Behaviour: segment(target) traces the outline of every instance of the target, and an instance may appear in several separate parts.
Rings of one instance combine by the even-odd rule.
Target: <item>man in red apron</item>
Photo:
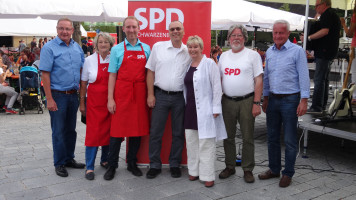
[[[128,165],[127,168],[134,176],[142,176],[142,172],[136,165],[137,160],[136,155],[139,149],[141,137],[149,134],[149,128],[148,107],[146,103],[147,93],[146,80],[145,78],[146,74],[145,65],[150,54],[150,47],[140,41],[137,37],[139,30],[139,22],[134,16],[129,16],[124,20],[123,31],[126,35],[125,41],[112,48],[109,67],[108,102],[108,109],[112,116],[110,133],[109,162],[109,167],[104,176],[105,181],[113,179],[118,165],[118,160],[121,144],[124,137],[128,137],[129,142],[128,146],[127,161]]]

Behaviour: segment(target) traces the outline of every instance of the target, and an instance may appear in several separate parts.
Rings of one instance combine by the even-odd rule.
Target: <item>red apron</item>
[[[107,109],[108,95],[108,80],[109,76],[108,67],[109,63],[105,63],[101,64],[100,62],[99,53],[98,56],[98,71],[96,81],[88,85],[87,96],[86,114],[87,126],[86,131],[85,146],[100,146],[109,145],[110,133],[111,115]]]
[[[124,57],[121,66],[118,71],[114,93],[114,97],[116,105],[116,110],[112,117],[111,129],[110,134],[113,137],[134,137],[148,135],[149,133],[149,118],[147,102],[146,72],[145,66],[146,64],[146,57],[142,45],[141,46],[141,51],[127,51],[125,41],[124,43]]]

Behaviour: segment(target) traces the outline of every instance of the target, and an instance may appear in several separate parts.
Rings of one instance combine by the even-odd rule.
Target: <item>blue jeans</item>
[[[91,147],[87,146],[86,149],[85,153],[86,159],[86,169],[89,170],[94,170],[94,166],[97,153],[98,149],[98,147]],[[100,163],[108,162],[109,145],[105,145],[107,146],[102,146],[101,162]]]
[[[329,77],[331,61],[325,59],[317,58],[315,59],[316,63],[316,67],[314,75],[314,89],[311,108],[316,110],[318,111],[322,111],[326,109],[327,102],[328,98],[329,88]]]
[[[296,94],[280,98],[270,95],[267,110],[267,120],[268,142],[268,147],[269,167],[274,174],[279,174],[281,170],[281,149],[280,140],[281,126],[283,126],[283,130],[285,147],[285,168],[282,172],[282,174],[291,177],[295,174],[294,168],[297,152],[297,126],[298,118],[296,112],[298,106],[300,101],[300,95]]]
[[[74,154],[77,135],[76,130],[77,113],[79,104],[78,96],[76,93],[72,94],[65,94],[57,92],[52,92],[52,96],[57,105],[58,109],[57,111],[49,111],[51,119],[52,138],[53,148],[54,165],[55,167],[66,164],[67,161],[74,158]]]
[[[171,112],[172,134],[172,144],[170,152],[169,161],[170,167],[179,167],[181,162],[184,143],[185,138],[184,133],[184,120],[185,102],[183,94],[176,94],[170,95],[156,89],[155,92],[156,102],[155,106],[152,111],[150,134],[149,149],[150,167],[153,168],[160,169],[162,164],[160,155],[161,155],[162,138],[164,133],[166,122],[168,118],[170,112]]]

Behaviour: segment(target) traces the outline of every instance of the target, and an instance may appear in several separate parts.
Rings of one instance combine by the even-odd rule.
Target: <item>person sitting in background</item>
[[[3,64],[1,60],[0,61],[0,94],[4,94],[6,95],[6,99],[5,104],[3,107],[4,110],[5,108],[6,114],[17,114],[17,113],[13,108],[12,110],[13,105],[15,102],[18,95],[18,94],[12,86],[11,88],[7,82],[5,82],[6,77],[8,77],[12,74],[8,68],[7,70],[7,66]]]
[[[8,69],[11,67],[12,63],[9,57],[1,50],[0,51],[0,55],[2,59],[2,63],[7,66],[7,70]]]
[[[35,56],[31,51],[29,47],[26,47],[22,52],[21,50],[20,57],[18,59],[17,64],[21,66],[22,67],[27,66],[31,66],[33,63],[35,59]]]

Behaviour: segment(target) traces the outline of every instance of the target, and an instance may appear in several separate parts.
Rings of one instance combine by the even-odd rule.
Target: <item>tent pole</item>
[[[345,11],[344,18],[346,21],[347,15],[347,9],[345,9]],[[344,30],[343,32],[343,38],[347,37],[346,36],[346,32]],[[345,8],[346,8],[347,5],[345,5]],[[345,3],[346,4],[346,0]],[[346,22],[347,24],[347,21]]]
[[[309,8],[309,0],[306,0],[305,16],[305,19],[304,32],[303,48],[305,51],[306,49],[306,44],[308,35],[307,34],[308,24]]]

